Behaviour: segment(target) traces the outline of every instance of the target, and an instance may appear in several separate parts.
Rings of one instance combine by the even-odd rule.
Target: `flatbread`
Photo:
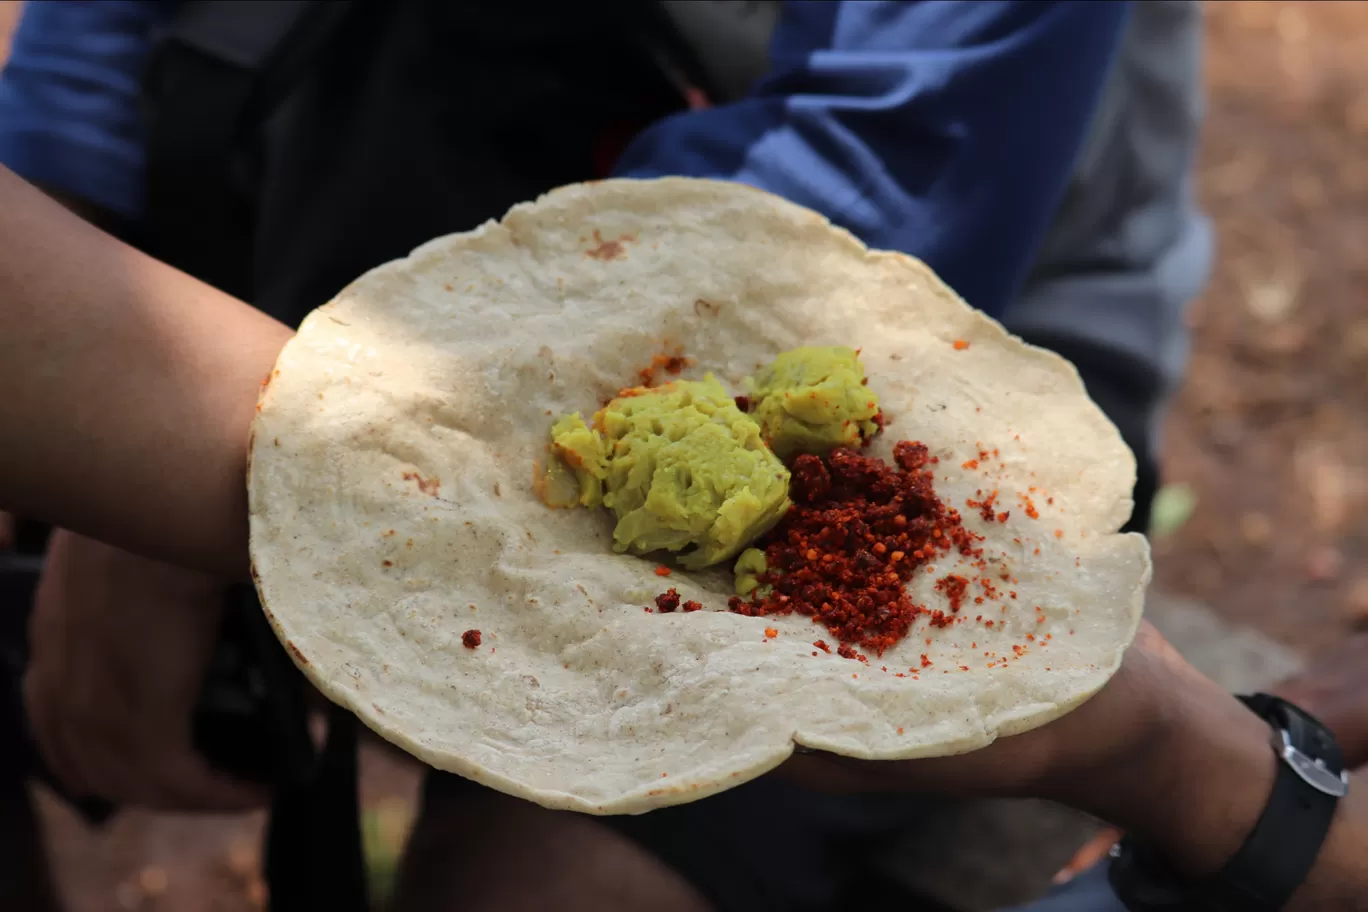
[[[1115,670],[1137,627],[1151,563],[1143,537],[1115,534],[1130,512],[1135,460],[1065,360],[1018,340],[960,300],[924,264],[899,253],[872,251],[813,212],[738,184],[688,179],[614,180],[561,188],[469,233],[440,238],[366,274],[306,319],[263,390],[250,453],[251,548],[259,596],[278,635],[309,680],[377,732],[424,762],[545,806],[602,814],[640,812],[713,794],[773,769],[799,744],[857,758],[892,759],[963,753],[1055,719],[1094,694]],[[553,418],[599,407],[662,351],[693,358],[685,378],[711,371],[732,387],[779,352],[802,345],[857,346],[891,423],[871,452],[889,458],[894,441],[921,440],[937,457],[936,490],[983,536],[999,596],[964,607],[965,622],[937,630],[920,620],[906,640],[865,664],[813,649],[824,630],[802,616],[746,618],[724,610],[731,580],[724,571],[658,577],[654,560],[611,553],[612,518],[603,510],[550,510],[533,493]],[[955,555],[908,584],[920,604],[949,610],[933,579],[951,573],[982,577]],[[645,611],[667,585],[709,609],[689,614]],[[994,489],[1006,522],[987,522],[964,502]],[[478,649],[462,645],[469,629],[482,632]]]

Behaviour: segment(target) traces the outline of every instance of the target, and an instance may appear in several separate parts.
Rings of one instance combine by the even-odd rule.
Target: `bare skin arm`
[[[0,430],[14,445],[0,447],[0,506],[159,558],[238,578],[246,575],[246,501],[244,488],[246,440],[258,390],[291,330],[241,302],[137,252],[95,229],[0,167],[0,390]]]
[[[859,775],[849,786],[982,795],[988,794],[1045,797],[1082,809],[1139,836],[1165,854],[1175,869],[1195,877],[1216,872],[1240,848],[1265,806],[1277,768],[1267,725],[1185,661],[1154,629],[1145,624],[1114,679],[1087,703],[1051,724],[962,756],[890,764],[822,759],[823,766],[853,768]],[[1339,807],[1330,832],[1311,874],[1286,907],[1288,911],[1356,912],[1368,909],[1368,778],[1357,774]]]

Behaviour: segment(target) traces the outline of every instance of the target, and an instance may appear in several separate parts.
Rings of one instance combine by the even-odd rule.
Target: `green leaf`
[[[362,809],[361,828],[364,852],[373,904],[383,906],[394,887],[400,857],[414,816],[412,808],[401,799],[386,799]]]
[[[1165,485],[1158,491],[1151,505],[1150,534],[1151,538],[1158,539],[1174,534],[1189,520],[1197,504],[1197,495],[1190,485],[1180,483]]]

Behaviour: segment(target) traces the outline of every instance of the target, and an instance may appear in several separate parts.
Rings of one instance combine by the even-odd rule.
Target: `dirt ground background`
[[[1188,381],[1174,404],[1165,439],[1165,479],[1194,502],[1184,524],[1156,544],[1158,589],[1201,599],[1230,621],[1248,625],[1306,654],[1327,645],[1368,621],[1368,368],[1368,154],[1368,2],[1232,2],[1207,4],[1209,110],[1202,156],[1199,194],[1217,225],[1220,255],[1213,284],[1192,312],[1193,352]],[[237,912],[259,908],[263,893],[255,874],[260,818],[201,819],[126,813],[104,832],[91,833],[56,803],[44,801],[44,813],[64,895],[72,912],[112,909]],[[363,790],[372,855],[382,869],[398,851],[413,804],[416,774],[406,762],[375,749],[366,753]],[[0,58],[19,3],[0,0]]]

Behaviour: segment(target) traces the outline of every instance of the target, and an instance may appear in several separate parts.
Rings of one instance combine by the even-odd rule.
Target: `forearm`
[[[1107,768],[1104,783],[1095,777],[1061,786],[1057,796],[1130,831],[1161,851],[1175,869],[1195,877],[1216,872],[1239,850],[1266,806],[1278,763],[1270,746],[1270,727],[1206,678],[1192,671],[1177,688],[1162,688],[1163,692],[1182,695],[1163,708],[1168,734],[1125,764]],[[1335,822],[1311,873],[1286,910],[1368,910],[1368,782],[1358,776],[1338,808]]]
[[[0,404],[0,505],[153,556],[216,572],[246,574],[245,446],[257,393],[291,331],[252,308],[115,241],[64,210],[6,170],[0,169],[0,387],[7,391]]]

